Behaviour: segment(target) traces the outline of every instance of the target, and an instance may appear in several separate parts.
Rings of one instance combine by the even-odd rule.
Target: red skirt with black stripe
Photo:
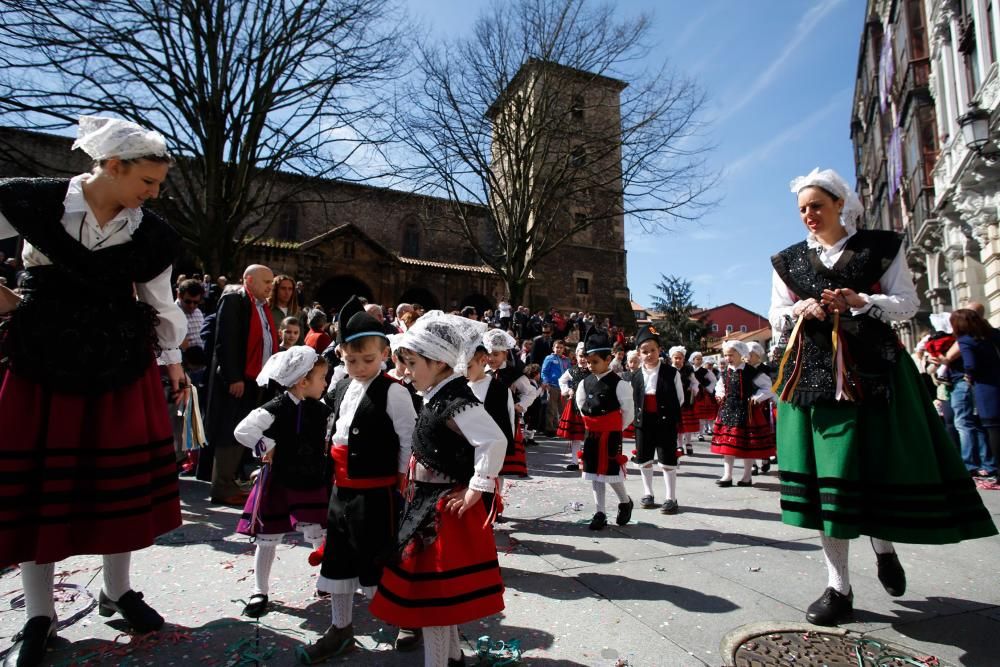
[[[77,554],[108,554],[132,551],[151,545],[155,538],[181,525],[173,435],[158,368],[153,358],[145,374],[130,385],[95,395],[56,394],[9,371],[0,390],[0,561],[4,564],[31,561],[48,564]]]
[[[517,419],[515,423],[515,430],[512,451],[507,452],[499,475],[524,477],[528,476],[526,461],[526,453],[524,443],[524,437],[520,419]]]
[[[694,404],[694,414],[697,419],[702,420],[715,420],[718,412],[718,405],[714,395],[704,390],[696,397]]]
[[[492,526],[486,523],[487,515],[482,503],[477,503],[460,518],[455,514],[441,511],[443,500],[438,505],[437,538],[429,545],[397,564],[386,566],[370,609],[373,616],[393,625],[409,628],[456,625],[493,615],[504,609],[504,589],[498,562]]]
[[[776,454],[775,434],[767,416],[769,402],[762,404],[752,404],[746,425],[727,425],[718,420],[713,424],[712,453],[733,456],[740,458],[767,458]]]
[[[579,410],[573,397],[567,400],[560,419],[556,433],[558,437],[567,439],[573,441],[582,441],[585,436],[585,429],[582,415]]]
[[[693,407],[684,405],[681,409],[681,423],[678,428],[678,434],[691,433],[700,433],[700,422]]]

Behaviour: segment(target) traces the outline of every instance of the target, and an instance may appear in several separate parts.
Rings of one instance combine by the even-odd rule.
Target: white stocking
[[[669,500],[676,500],[677,470],[677,466],[671,466],[661,465],[665,487],[666,499]]]
[[[341,630],[352,624],[353,616],[353,593],[334,593],[330,595],[332,614],[332,624]]]
[[[724,455],[723,468],[724,468],[723,475],[720,481],[731,481],[733,475],[735,456]]]
[[[367,600],[371,601],[374,597],[377,591],[377,586],[362,586],[361,589],[363,594]]]
[[[592,481],[593,494],[596,508],[596,512],[606,513],[606,495],[605,482],[596,481]]]
[[[610,482],[608,484],[616,494],[620,503],[625,503],[629,502],[629,497],[626,490],[625,484],[622,480],[617,482]]]
[[[425,658],[424,667],[446,667],[452,652],[452,630],[453,626],[432,626],[423,628],[423,637]]]
[[[460,660],[462,657],[462,653],[459,632],[458,626],[456,625],[451,626],[451,637],[450,658],[453,660]]]
[[[640,467],[640,472],[642,480],[644,496],[654,496],[653,485],[654,471],[652,467],[652,461]]]
[[[872,537],[871,542],[873,548],[876,554],[881,554],[896,553],[892,542]]]
[[[24,593],[26,616],[29,619],[39,616],[55,617],[55,610],[53,597],[54,575],[55,563],[39,564],[33,561],[20,563],[22,585]]]
[[[824,534],[821,538],[822,549],[828,570],[828,587],[834,588],[837,592],[846,595],[851,589],[848,567],[849,548],[850,540],[831,537]]]
[[[310,543],[314,550],[320,548],[326,540],[326,529],[318,524],[312,523],[298,523],[295,528],[302,532],[305,540]]]
[[[571,443],[571,462],[576,464],[579,460],[578,455],[582,448],[583,442],[578,440],[572,440]]]
[[[752,468],[754,464],[754,460],[745,458],[743,461],[743,475],[741,481],[748,482],[752,480]]]
[[[130,566],[131,552],[103,555],[103,570],[104,592],[111,600],[116,601],[131,589],[130,578]]]

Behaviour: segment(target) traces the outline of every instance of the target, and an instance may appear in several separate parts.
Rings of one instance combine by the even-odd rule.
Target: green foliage
[[[690,281],[677,276],[661,274],[661,281],[655,285],[659,293],[651,295],[651,311],[652,324],[659,330],[664,346],[683,345],[690,351],[701,349],[703,339],[708,335],[708,324],[692,317],[692,313],[697,309],[693,302],[693,290]]]

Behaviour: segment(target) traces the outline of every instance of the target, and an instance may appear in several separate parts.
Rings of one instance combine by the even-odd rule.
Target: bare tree
[[[654,72],[634,71],[647,53],[648,17],[618,20],[610,4],[596,6],[585,0],[516,0],[495,3],[475,24],[471,36],[419,51],[419,79],[409,88],[399,115],[399,132],[413,153],[407,171],[418,189],[445,196],[452,202],[451,216],[481,259],[505,279],[513,302],[520,303],[534,266],[587,228],[621,222],[623,215],[649,232],[667,230],[677,221],[697,219],[712,203],[709,195],[717,177],[705,169],[701,114],[705,99],[697,84],[662,67]],[[467,205],[477,203],[488,212],[487,229],[480,229],[481,209]]]
[[[9,124],[41,130],[68,128],[80,114],[114,114],[160,131],[180,158],[168,182],[170,192],[160,204],[206,270],[229,270],[239,248],[266,233],[282,206],[308,195],[309,179],[281,177],[277,173],[353,177],[347,162],[366,144],[380,140],[372,131],[382,110],[372,90],[394,75],[403,59],[400,14],[391,0],[157,0],[66,0],[47,2],[2,0],[0,8],[0,119]]]

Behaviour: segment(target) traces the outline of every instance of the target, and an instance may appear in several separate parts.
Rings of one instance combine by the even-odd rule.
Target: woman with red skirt
[[[0,313],[12,314],[3,344],[11,365],[0,390],[0,562],[20,564],[28,620],[16,636],[6,664],[39,665],[56,627],[53,587],[55,563],[76,554],[103,554],[103,584],[98,608],[102,617],[120,613],[136,632],[156,631],[165,621],[131,587],[129,576],[131,552],[150,546],[157,537],[181,525],[172,431],[163,389],[167,382],[180,405],[187,393],[179,346],[186,334],[186,317],[175,304],[171,280],[172,264],[180,249],[180,238],[159,216],[143,208],[144,201],[156,197],[172,162],[162,136],[126,121],[83,116],[76,144],[95,160],[94,171],[69,179],[9,179],[0,181],[0,238],[21,235],[26,273],[20,296],[0,287]]]

